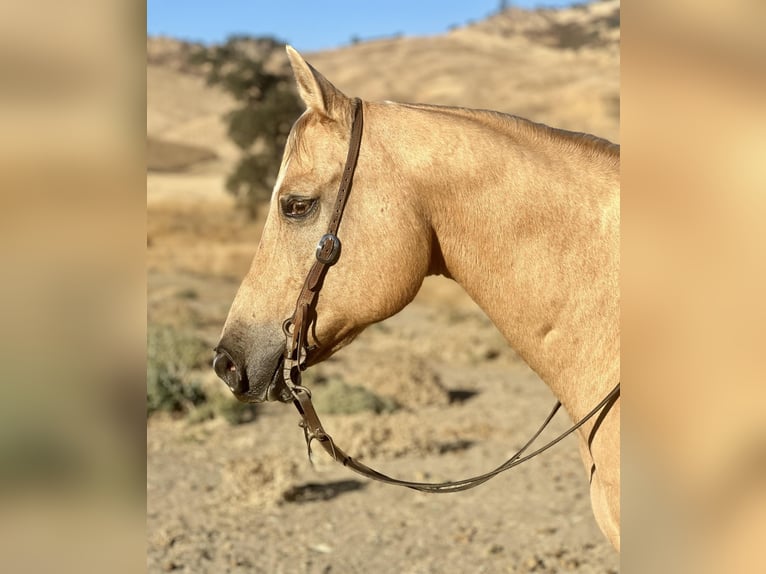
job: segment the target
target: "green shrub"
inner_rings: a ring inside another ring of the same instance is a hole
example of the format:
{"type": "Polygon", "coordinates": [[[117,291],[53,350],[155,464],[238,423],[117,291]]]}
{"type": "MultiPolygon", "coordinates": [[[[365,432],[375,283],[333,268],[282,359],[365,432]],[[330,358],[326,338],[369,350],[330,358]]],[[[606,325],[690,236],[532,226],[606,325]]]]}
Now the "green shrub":
{"type": "Polygon", "coordinates": [[[195,300],[199,298],[199,294],[196,289],[190,287],[179,290],[176,294],[176,297],[180,299],[195,300]]]}
{"type": "Polygon", "coordinates": [[[294,81],[288,67],[283,65],[277,69],[270,63],[276,50],[283,59],[284,44],[274,38],[233,35],[222,44],[207,47],[199,45],[189,56],[189,64],[204,72],[208,85],[217,85],[237,100],[237,107],[224,115],[230,140],[241,149],[241,156],[233,171],[227,176],[225,186],[253,218],[257,216],[259,206],[268,201],[280,166],[283,150],[292,125],[305,109],[297,94],[294,81]]]}
{"type": "Polygon", "coordinates": [[[381,397],[363,387],[350,385],[338,378],[331,378],[323,385],[314,390],[312,400],[318,412],[330,414],[352,414],[362,412],[372,412],[376,413],[391,412],[396,410],[400,407],[394,400],[386,397],[381,397]]]}
{"type": "Polygon", "coordinates": [[[244,424],[254,421],[256,416],[256,404],[243,403],[226,394],[215,392],[208,396],[206,402],[195,406],[188,414],[188,423],[195,424],[220,417],[233,426],[244,424]]]}
{"type": "Polygon", "coordinates": [[[207,398],[199,383],[190,377],[190,373],[193,368],[201,365],[205,346],[200,340],[168,326],[150,324],[147,339],[147,413],[151,414],[158,411],[175,412],[188,412],[194,407],[204,402],[207,398]]]}
{"type": "Polygon", "coordinates": [[[229,396],[221,396],[215,403],[215,412],[217,416],[221,416],[225,420],[232,425],[238,425],[252,422],[256,416],[256,405],[254,404],[241,402],[229,396]]]}
{"type": "Polygon", "coordinates": [[[147,347],[147,411],[149,415],[159,411],[186,415],[190,424],[199,423],[219,416],[233,426],[254,421],[256,414],[256,405],[239,402],[226,392],[212,389],[207,393],[194,374],[199,369],[210,369],[210,349],[199,339],[187,332],[166,325],[152,324],[148,328],[147,347]]]}

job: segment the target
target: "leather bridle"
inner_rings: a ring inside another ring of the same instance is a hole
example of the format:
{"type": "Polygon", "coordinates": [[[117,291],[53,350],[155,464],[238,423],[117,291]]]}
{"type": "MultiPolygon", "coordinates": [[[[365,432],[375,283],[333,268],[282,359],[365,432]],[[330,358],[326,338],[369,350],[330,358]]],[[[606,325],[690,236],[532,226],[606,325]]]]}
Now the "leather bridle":
{"type": "MultiPolygon", "coordinates": [[[[316,440],[334,460],[368,478],[425,492],[436,493],[457,492],[478,486],[497,475],[530,459],[550,448],[578,429],[603,408],[612,405],[619,395],[620,389],[619,383],[599,404],[577,423],[548,443],[523,457],[523,455],[547,426],[562,405],[558,401],[546,419],[531,439],[508,460],[490,472],[470,478],[453,482],[429,483],[398,480],[381,473],[359,462],[344,452],[324,429],[311,401],[311,392],[301,384],[301,372],[307,368],[307,355],[317,347],[309,345],[309,333],[313,331],[317,320],[316,306],[326,273],[339,259],[341,252],[341,243],[337,236],[338,230],[351,187],[361,145],[363,126],[363,107],[360,99],[356,98],[352,101],[353,119],[349,149],[331,219],[327,231],[318,242],[315,259],[298,296],[294,313],[283,325],[286,341],[283,369],[284,382],[292,394],[294,403],[302,418],[302,426],[310,455],[312,442],[316,440]]],[[[604,417],[598,417],[597,426],[604,417]]]]}

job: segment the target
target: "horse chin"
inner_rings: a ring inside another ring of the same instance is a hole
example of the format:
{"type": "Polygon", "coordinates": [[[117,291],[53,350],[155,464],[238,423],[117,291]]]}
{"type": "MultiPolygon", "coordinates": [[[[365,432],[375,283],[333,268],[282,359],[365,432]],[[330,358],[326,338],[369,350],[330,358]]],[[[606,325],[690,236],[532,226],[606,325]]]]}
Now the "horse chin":
{"type": "Polygon", "coordinates": [[[291,402],[293,399],[293,395],[283,381],[270,384],[266,396],[267,401],[287,403],[291,402]]]}
{"type": "Polygon", "coordinates": [[[282,357],[278,362],[267,389],[266,396],[266,401],[276,401],[286,403],[293,401],[293,396],[283,379],[283,372],[284,358],[282,357]]]}

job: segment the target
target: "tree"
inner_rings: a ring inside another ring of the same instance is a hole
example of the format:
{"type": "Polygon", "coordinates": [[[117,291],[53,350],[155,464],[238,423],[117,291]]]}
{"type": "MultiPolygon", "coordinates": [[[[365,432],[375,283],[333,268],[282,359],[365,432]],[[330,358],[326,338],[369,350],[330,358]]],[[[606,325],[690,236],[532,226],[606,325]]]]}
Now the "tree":
{"type": "Polygon", "coordinates": [[[240,105],[225,115],[229,136],[242,151],[241,159],[226,179],[226,190],[234,195],[253,217],[257,214],[258,205],[269,198],[279,167],[283,149],[292,124],[304,109],[295,91],[292,77],[286,65],[276,65],[275,51],[284,49],[284,44],[272,38],[265,37],[231,36],[224,44],[208,47],[198,47],[189,58],[193,65],[203,67],[208,85],[218,85],[235,98],[240,105]]]}

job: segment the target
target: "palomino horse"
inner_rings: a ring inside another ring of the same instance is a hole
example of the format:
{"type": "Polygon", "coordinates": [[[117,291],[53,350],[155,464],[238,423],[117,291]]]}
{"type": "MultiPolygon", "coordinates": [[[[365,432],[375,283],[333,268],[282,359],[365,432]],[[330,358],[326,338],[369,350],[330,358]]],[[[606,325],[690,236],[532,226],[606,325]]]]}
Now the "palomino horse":
{"type": "MultiPolygon", "coordinates": [[[[619,246],[619,147],[600,138],[556,129],[497,112],[422,105],[362,102],[364,121],[355,175],[340,229],[342,255],[322,286],[307,364],[319,363],[353,340],[365,328],[398,312],[413,299],[426,275],[441,274],[458,282],[486,313],[517,352],[551,389],[575,422],[581,419],[620,381],[619,246]]],[[[350,143],[355,104],[288,46],[288,54],[306,110],[292,128],[272,196],[271,206],[252,266],[233,302],[217,349],[216,370],[242,401],[293,400],[282,374],[286,345],[283,324],[293,313],[296,300],[314,260],[314,247],[329,225],[350,143]]],[[[620,398],[577,431],[581,455],[589,478],[594,515],[604,533],[619,550],[620,442],[620,398]]]]}

